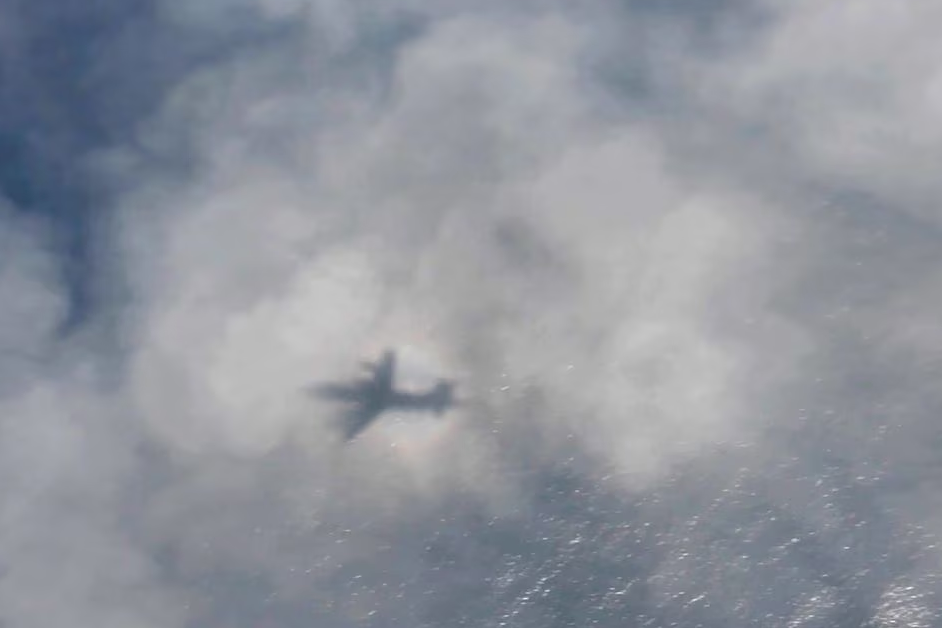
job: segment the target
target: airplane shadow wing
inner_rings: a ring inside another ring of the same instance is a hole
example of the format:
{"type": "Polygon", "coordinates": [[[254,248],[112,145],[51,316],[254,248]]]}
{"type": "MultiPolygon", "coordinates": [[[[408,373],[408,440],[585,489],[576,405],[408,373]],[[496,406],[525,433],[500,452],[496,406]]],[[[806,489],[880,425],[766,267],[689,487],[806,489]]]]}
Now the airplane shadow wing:
{"type": "Polygon", "coordinates": [[[329,384],[316,384],[308,387],[308,393],[323,399],[332,401],[353,402],[357,402],[361,400],[367,392],[367,386],[360,384],[351,385],[329,384]]]}
{"type": "Polygon", "coordinates": [[[347,441],[354,439],[379,417],[382,409],[379,404],[367,402],[363,402],[345,412],[344,412],[341,418],[341,428],[347,441]]]}

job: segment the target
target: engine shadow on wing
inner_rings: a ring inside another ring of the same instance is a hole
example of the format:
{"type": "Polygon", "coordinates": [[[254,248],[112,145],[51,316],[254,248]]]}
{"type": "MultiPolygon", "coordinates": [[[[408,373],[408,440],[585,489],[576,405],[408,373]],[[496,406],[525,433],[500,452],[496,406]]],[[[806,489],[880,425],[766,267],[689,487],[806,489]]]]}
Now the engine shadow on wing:
{"type": "Polygon", "coordinates": [[[433,412],[437,417],[456,405],[453,382],[442,379],[430,390],[423,392],[402,391],[395,388],[396,353],[387,349],[378,362],[363,364],[364,368],[371,373],[371,377],[358,379],[346,384],[334,383],[318,384],[311,387],[312,393],[324,399],[343,403],[348,406],[342,417],[342,429],[347,442],[353,439],[389,410],[412,412],[433,412]]]}

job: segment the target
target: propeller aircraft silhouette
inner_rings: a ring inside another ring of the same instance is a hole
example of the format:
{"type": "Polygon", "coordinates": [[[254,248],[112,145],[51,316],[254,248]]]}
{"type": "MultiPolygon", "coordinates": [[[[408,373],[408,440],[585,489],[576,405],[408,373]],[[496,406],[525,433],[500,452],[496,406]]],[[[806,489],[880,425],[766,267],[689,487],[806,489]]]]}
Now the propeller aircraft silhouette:
{"type": "Polygon", "coordinates": [[[377,363],[364,363],[364,368],[372,373],[372,377],[368,379],[359,379],[350,384],[324,384],[316,386],[314,390],[320,397],[354,405],[345,415],[344,430],[346,439],[351,440],[364,430],[383,413],[388,410],[397,410],[418,412],[430,411],[439,416],[456,404],[454,397],[454,383],[442,379],[428,392],[414,392],[397,390],[394,385],[396,358],[395,352],[387,349],[377,363]]]}

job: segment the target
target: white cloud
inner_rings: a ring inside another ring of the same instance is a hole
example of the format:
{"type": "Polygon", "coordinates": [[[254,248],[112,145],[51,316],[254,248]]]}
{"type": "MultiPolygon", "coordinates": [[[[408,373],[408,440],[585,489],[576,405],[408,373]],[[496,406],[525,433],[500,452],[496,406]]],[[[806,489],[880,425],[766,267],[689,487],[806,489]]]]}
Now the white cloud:
{"type": "MultiPolygon", "coordinates": [[[[890,556],[902,554],[906,527],[933,520],[933,507],[914,514],[853,502],[880,452],[932,462],[920,438],[926,406],[896,424],[904,436],[877,437],[855,420],[861,381],[875,381],[867,395],[891,401],[889,375],[917,372],[886,358],[930,346],[938,331],[924,312],[934,303],[935,277],[902,291],[882,272],[869,276],[834,267],[846,250],[879,264],[887,240],[860,239],[831,215],[820,221],[803,205],[824,187],[880,197],[881,209],[933,221],[932,124],[930,9],[870,3],[838,8],[809,3],[771,8],[751,40],[693,56],[695,29],[682,13],[444,4],[438,7],[266,1],[161,5],[161,20],[222,47],[218,61],[185,73],[134,137],[92,158],[116,187],[113,246],[131,297],[89,312],[88,328],[60,336],[67,298],[44,234],[26,221],[5,218],[0,236],[0,391],[0,480],[10,487],[1,515],[0,616],[12,625],[220,625],[230,613],[246,624],[267,613],[273,622],[441,624],[443,608],[482,626],[498,615],[544,623],[562,597],[593,612],[628,599],[641,619],[743,626],[765,613],[786,625],[820,625],[857,603],[866,617],[902,613],[890,556]],[[310,394],[311,384],[352,378],[357,361],[397,347],[401,385],[421,389],[443,376],[456,378],[463,405],[441,418],[387,413],[351,444],[336,429],[339,409],[310,394]],[[619,94],[595,73],[623,19],[625,32],[672,33],[638,61],[654,93],[619,94]],[[843,328],[826,315],[846,299],[864,303],[843,328]],[[741,596],[713,583],[741,578],[757,569],[741,596]],[[669,112],[642,115],[640,101],[669,98],[669,112]],[[578,490],[547,498],[571,473],[578,490]],[[859,342],[850,332],[889,339],[883,346],[859,342]],[[851,557],[827,545],[845,533],[851,557]],[[893,330],[902,319],[923,321],[917,329],[893,330]],[[869,575],[845,573],[870,560],[869,575]]],[[[920,378],[910,388],[927,405],[934,397],[920,378]]],[[[918,260],[891,257],[902,271],[919,274],[918,260]]]]}
{"type": "Polygon", "coordinates": [[[937,213],[932,202],[937,186],[931,164],[937,158],[938,130],[938,103],[937,39],[933,33],[940,14],[937,8],[914,2],[891,3],[865,2],[831,7],[812,2],[799,2],[788,7],[768,6],[768,23],[761,37],[750,40],[739,55],[720,57],[692,64],[697,70],[688,74],[697,89],[722,117],[733,122],[730,131],[750,125],[764,130],[773,141],[764,150],[781,152],[792,172],[838,189],[850,189],[874,195],[883,203],[936,221],[937,213]]]}

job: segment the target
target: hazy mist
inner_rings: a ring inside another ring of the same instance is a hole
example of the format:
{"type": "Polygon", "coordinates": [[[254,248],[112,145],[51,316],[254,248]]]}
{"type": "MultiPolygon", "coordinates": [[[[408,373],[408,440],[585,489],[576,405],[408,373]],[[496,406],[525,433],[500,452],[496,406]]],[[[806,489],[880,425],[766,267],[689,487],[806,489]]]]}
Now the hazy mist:
{"type": "Polygon", "coordinates": [[[938,532],[942,522],[942,391],[942,213],[936,164],[942,154],[942,10],[919,2],[675,2],[403,2],[316,0],[112,0],[76,5],[48,0],[10,0],[0,5],[0,624],[14,628],[85,626],[109,628],[704,626],[923,628],[942,625],[938,532]],[[396,386],[419,391],[450,377],[462,404],[444,415],[388,412],[348,444],[338,428],[338,407],[308,393],[315,383],[347,380],[388,347],[399,351],[396,386]]]}

